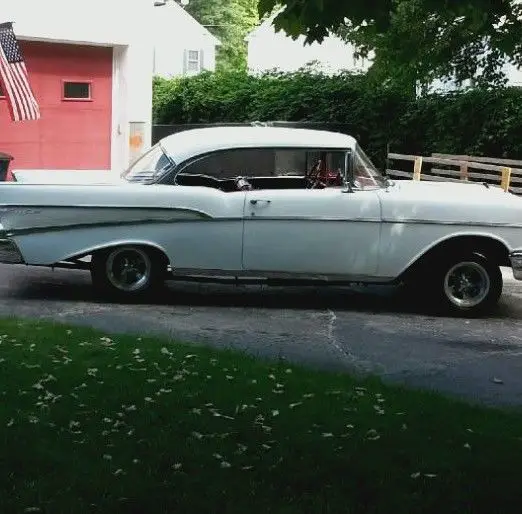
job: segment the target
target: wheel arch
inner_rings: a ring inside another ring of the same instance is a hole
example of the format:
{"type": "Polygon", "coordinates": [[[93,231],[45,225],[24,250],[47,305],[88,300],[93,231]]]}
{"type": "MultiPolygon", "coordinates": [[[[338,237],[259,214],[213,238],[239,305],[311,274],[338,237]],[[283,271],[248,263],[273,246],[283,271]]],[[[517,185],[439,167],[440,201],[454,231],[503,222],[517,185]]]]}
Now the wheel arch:
{"type": "Polygon", "coordinates": [[[505,241],[499,237],[488,233],[464,233],[448,235],[434,242],[428,247],[424,249],[411,260],[405,267],[398,276],[398,280],[401,281],[407,278],[424,266],[427,266],[435,260],[439,259],[449,252],[456,252],[464,250],[479,254],[494,261],[499,266],[510,266],[509,254],[510,252],[509,247],[505,241]]]}
{"type": "Polygon", "coordinates": [[[114,248],[126,246],[136,246],[142,248],[146,248],[153,251],[158,255],[165,259],[167,265],[171,264],[168,254],[162,246],[156,243],[147,240],[133,239],[125,239],[123,240],[118,240],[96,245],[86,248],[79,252],[76,252],[67,256],[62,260],[66,261],[67,260],[80,259],[90,255],[103,252],[108,251],[114,248]]]}

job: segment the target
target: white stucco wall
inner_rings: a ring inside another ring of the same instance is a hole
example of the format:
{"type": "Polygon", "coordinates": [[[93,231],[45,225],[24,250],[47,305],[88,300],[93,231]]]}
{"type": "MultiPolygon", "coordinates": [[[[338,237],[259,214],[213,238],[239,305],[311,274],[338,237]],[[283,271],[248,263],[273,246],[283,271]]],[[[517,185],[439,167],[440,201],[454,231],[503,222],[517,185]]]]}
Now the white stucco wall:
{"type": "MultiPolygon", "coordinates": [[[[471,80],[467,80],[461,85],[457,85],[455,81],[451,80],[447,81],[437,80],[429,87],[429,92],[442,92],[440,93],[455,91],[471,87],[471,80]]],[[[517,69],[517,67],[511,64],[507,63],[503,67],[503,71],[505,74],[507,81],[506,85],[520,87],[522,86],[522,69],[517,69]]]]}
{"type": "Polygon", "coordinates": [[[316,68],[326,73],[333,73],[345,70],[360,72],[366,71],[371,63],[365,60],[355,59],[353,46],[344,42],[336,36],[328,36],[322,43],[304,44],[304,35],[295,40],[288,36],[282,31],[276,32],[272,24],[273,16],[262,23],[247,36],[248,50],[248,68],[253,74],[276,69],[285,72],[294,72],[312,62],[316,62],[316,68]]]}
{"type": "Polygon", "coordinates": [[[186,69],[187,51],[199,51],[201,59],[201,70],[214,71],[216,62],[216,47],[221,42],[179,5],[171,0],[164,5],[155,7],[153,14],[152,30],[150,35],[153,39],[154,51],[154,60],[153,69],[154,75],[167,78],[189,74],[194,74],[186,69]]]}
{"type": "Polygon", "coordinates": [[[19,0],[13,1],[1,0],[0,21],[14,21],[14,29],[18,39],[79,44],[109,46],[114,48],[113,67],[113,109],[111,169],[118,174],[128,165],[132,155],[129,137],[131,127],[137,127],[143,134],[140,147],[133,152],[142,151],[151,145],[153,44],[149,34],[152,30],[153,0],[52,0],[19,0]]]}

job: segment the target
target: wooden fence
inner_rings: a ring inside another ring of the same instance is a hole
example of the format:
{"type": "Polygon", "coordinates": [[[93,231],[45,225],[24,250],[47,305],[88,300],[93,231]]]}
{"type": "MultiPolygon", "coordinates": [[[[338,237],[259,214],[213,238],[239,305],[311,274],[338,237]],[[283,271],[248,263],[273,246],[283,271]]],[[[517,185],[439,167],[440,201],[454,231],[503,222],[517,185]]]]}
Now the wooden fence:
{"type": "MultiPolygon", "coordinates": [[[[501,187],[504,191],[508,191],[518,195],[522,195],[522,160],[502,159],[483,157],[434,153],[430,157],[392,153],[388,153],[388,162],[412,162],[412,170],[396,169],[392,166],[388,166],[387,174],[390,178],[475,183],[486,183],[501,187]]],[[[408,166],[403,164],[401,168],[408,166]]]]}

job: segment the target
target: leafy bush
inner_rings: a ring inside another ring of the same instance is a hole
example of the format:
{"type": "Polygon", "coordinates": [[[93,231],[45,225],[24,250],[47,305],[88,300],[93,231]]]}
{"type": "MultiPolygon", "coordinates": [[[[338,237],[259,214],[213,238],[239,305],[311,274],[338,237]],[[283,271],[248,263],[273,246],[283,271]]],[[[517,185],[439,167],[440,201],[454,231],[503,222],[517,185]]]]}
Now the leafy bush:
{"type": "Polygon", "coordinates": [[[331,77],[309,70],[302,70],[294,73],[269,73],[255,77],[245,72],[205,73],[196,77],[167,80],[156,78],[154,84],[154,119],[157,124],[210,123],[265,121],[300,121],[342,124],[343,130],[357,138],[375,161],[382,166],[388,143],[391,151],[426,155],[432,152],[467,154],[522,159],[522,93],[522,89],[514,87],[491,90],[477,89],[448,94],[435,94],[413,100],[407,91],[399,91],[373,84],[364,76],[345,73],[331,77]]]}

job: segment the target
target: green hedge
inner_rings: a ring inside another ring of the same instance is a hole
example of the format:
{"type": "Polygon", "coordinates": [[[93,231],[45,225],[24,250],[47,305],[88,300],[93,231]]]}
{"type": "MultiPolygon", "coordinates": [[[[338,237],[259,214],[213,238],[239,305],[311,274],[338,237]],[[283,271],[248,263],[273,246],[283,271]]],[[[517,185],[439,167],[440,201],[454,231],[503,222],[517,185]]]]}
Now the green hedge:
{"type": "Polygon", "coordinates": [[[330,77],[310,71],[302,71],[292,74],[271,73],[256,78],[243,72],[207,73],[195,77],[169,80],[154,79],[154,119],[156,124],[169,124],[268,121],[305,121],[342,123],[351,134],[357,137],[369,154],[382,166],[387,143],[392,151],[427,155],[432,152],[468,154],[522,159],[522,88],[504,88],[493,90],[473,90],[445,95],[432,95],[415,100],[404,91],[397,91],[371,85],[364,76],[346,74],[330,77]]]}

